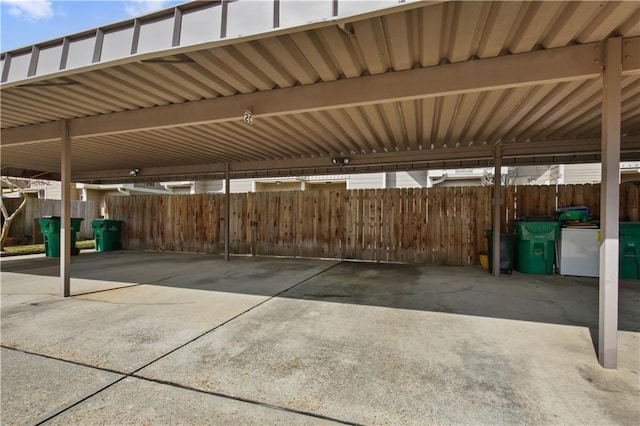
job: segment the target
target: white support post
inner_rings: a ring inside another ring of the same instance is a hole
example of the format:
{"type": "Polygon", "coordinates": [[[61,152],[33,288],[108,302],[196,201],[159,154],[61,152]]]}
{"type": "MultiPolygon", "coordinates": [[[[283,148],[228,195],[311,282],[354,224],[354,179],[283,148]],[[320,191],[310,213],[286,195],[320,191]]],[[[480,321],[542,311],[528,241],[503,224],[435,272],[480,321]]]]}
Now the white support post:
{"type": "Polygon", "coordinates": [[[599,327],[598,350],[599,362],[604,368],[617,369],[618,296],[619,244],[619,205],[620,165],[621,109],[622,47],[621,38],[613,38],[606,41],[604,54],[602,126],[602,171],[600,219],[601,226],[599,294],[599,327]]]}
{"type": "Polygon", "coordinates": [[[230,168],[229,163],[226,163],[225,168],[225,212],[224,235],[225,253],[224,255],[225,261],[229,261],[230,257],[230,168]]]}
{"type": "Polygon", "coordinates": [[[494,276],[499,277],[500,275],[500,267],[501,261],[500,254],[501,228],[501,164],[501,149],[500,145],[496,145],[494,164],[494,175],[493,220],[493,255],[492,270],[494,276]]]}
{"type": "Polygon", "coordinates": [[[72,232],[71,225],[71,140],[69,134],[69,125],[67,120],[63,120],[61,132],[61,214],[60,233],[60,267],[61,289],[61,297],[70,297],[70,273],[71,241],[70,237],[72,232]]]}

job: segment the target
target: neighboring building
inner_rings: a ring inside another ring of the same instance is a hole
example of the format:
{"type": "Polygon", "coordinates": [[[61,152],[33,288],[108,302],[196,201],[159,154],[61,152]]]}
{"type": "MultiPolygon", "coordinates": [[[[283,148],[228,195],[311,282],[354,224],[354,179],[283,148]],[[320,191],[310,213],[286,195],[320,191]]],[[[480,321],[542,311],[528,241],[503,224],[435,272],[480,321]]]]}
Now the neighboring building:
{"type": "MultiPolygon", "coordinates": [[[[389,172],[319,176],[248,179],[235,179],[230,182],[231,193],[297,190],[410,188],[441,186],[469,186],[486,185],[492,183],[493,167],[483,168],[439,170],[420,170],[401,172],[389,172]]],[[[76,184],[72,194],[72,200],[93,201],[96,209],[96,217],[104,216],[104,201],[106,196],[120,196],[153,194],[158,195],[212,193],[224,193],[224,180],[210,180],[206,181],[182,181],[172,182],[98,185],[94,184],[76,184]]],[[[541,185],[599,183],[601,178],[601,164],[572,164],[548,166],[523,166],[502,168],[502,182],[509,185],[541,185]]],[[[26,190],[29,195],[38,198],[61,199],[61,186],[59,182],[51,181],[39,181],[26,190]]],[[[622,162],[621,167],[621,182],[640,181],[640,162],[622,162]]],[[[4,195],[10,197],[19,197],[18,193],[4,195]]]]}

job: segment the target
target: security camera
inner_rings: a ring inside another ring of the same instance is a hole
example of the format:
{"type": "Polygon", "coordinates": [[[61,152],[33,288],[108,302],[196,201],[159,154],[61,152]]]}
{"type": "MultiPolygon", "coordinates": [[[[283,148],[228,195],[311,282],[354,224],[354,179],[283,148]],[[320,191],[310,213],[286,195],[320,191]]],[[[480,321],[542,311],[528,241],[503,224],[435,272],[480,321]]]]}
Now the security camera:
{"type": "Polygon", "coordinates": [[[135,168],[131,170],[130,169],[129,175],[133,177],[137,176],[140,172],[140,170],[139,168],[135,168]]]}
{"type": "Polygon", "coordinates": [[[336,158],[332,158],[332,163],[336,165],[343,166],[347,165],[350,161],[349,158],[343,157],[334,157],[336,158]]]}

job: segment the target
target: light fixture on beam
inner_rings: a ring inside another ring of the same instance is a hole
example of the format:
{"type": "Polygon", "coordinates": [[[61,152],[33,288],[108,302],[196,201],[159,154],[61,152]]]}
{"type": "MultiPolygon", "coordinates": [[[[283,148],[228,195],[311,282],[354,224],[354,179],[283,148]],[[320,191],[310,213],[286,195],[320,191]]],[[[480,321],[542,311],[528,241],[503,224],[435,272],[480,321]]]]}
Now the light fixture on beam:
{"type": "Polygon", "coordinates": [[[135,168],[129,171],[129,175],[132,177],[136,177],[140,172],[140,170],[139,168],[135,168]]]}
{"type": "Polygon", "coordinates": [[[332,163],[335,165],[341,166],[345,166],[349,164],[350,160],[349,158],[343,157],[336,157],[332,158],[332,163]]]}

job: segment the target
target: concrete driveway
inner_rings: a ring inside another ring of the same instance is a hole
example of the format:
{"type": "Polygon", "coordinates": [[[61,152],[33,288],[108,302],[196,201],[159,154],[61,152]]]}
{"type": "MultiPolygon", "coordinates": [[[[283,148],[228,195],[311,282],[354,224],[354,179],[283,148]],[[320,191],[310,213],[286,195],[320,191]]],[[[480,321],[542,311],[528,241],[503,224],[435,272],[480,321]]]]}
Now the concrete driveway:
{"type": "Polygon", "coordinates": [[[252,424],[514,424],[636,424],[640,414],[640,282],[622,281],[620,292],[619,370],[611,371],[598,367],[592,338],[597,326],[597,279],[518,275],[497,279],[478,268],[376,264],[313,260],[235,257],[228,263],[216,256],[175,253],[115,252],[82,254],[72,260],[72,298],[60,299],[57,258],[2,259],[2,371],[1,424],[252,424]]]}

